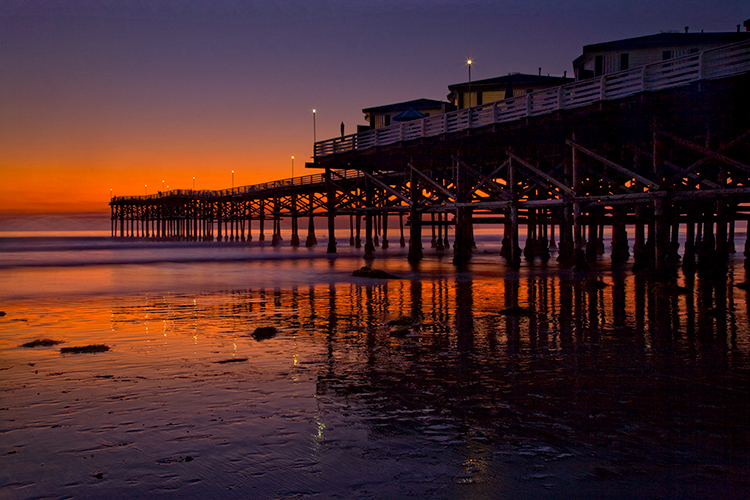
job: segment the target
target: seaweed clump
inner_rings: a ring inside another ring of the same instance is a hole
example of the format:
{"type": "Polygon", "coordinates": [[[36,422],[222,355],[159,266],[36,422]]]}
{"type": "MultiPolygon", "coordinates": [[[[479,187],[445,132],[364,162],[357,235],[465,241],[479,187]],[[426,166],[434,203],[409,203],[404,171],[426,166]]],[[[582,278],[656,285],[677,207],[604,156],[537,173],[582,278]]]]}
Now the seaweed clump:
{"type": "Polygon", "coordinates": [[[257,327],[251,335],[255,340],[259,341],[269,339],[274,337],[278,332],[275,327],[257,327]]]}
{"type": "Polygon", "coordinates": [[[409,316],[399,316],[399,317],[395,319],[388,322],[389,327],[390,326],[409,326],[413,324],[414,320],[409,316]]]}
{"type": "Polygon", "coordinates": [[[38,339],[33,341],[22,344],[21,347],[28,348],[43,347],[47,347],[59,344],[62,342],[60,341],[49,339],[38,339]]]}
{"type": "Polygon", "coordinates": [[[396,276],[382,270],[374,269],[367,266],[363,266],[363,267],[353,272],[352,275],[356,277],[362,277],[380,279],[400,279],[396,276]]]}
{"type": "Polygon", "coordinates": [[[110,347],[106,345],[102,344],[93,344],[91,345],[81,346],[67,347],[61,348],[60,352],[64,354],[70,354],[93,353],[104,352],[109,351],[110,347]]]}
{"type": "Polygon", "coordinates": [[[536,312],[532,308],[520,306],[519,305],[515,305],[501,310],[500,309],[499,314],[503,315],[512,316],[529,316],[534,314],[536,312]]]}

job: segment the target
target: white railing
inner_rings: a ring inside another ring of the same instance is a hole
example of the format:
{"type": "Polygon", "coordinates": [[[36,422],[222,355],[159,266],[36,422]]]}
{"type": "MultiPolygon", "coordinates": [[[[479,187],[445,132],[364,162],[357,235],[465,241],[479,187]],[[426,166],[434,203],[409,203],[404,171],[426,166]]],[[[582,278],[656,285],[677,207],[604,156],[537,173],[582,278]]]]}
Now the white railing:
{"type": "MultiPolygon", "coordinates": [[[[149,195],[135,196],[118,196],[112,197],[111,201],[146,200],[154,200],[174,196],[182,196],[205,199],[206,198],[216,198],[247,195],[281,188],[300,186],[304,186],[324,184],[325,180],[324,174],[314,174],[310,175],[285,179],[259,184],[242,186],[221,190],[202,190],[180,189],[166,191],[149,195]]],[[[362,177],[364,174],[356,170],[344,170],[336,172],[339,178],[352,179],[362,177]]]]}
{"type": "Polygon", "coordinates": [[[667,89],[699,81],[728,77],[750,71],[750,42],[741,42],[622,72],[610,74],[487,104],[390,126],[315,143],[315,156],[319,158],[339,153],[362,150],[425,137],[431,137],[494,124],[518,120],[525,117],[544,115],[559,110],[586,106],[599,101],[618,99],[643,92],[667,89]]]}

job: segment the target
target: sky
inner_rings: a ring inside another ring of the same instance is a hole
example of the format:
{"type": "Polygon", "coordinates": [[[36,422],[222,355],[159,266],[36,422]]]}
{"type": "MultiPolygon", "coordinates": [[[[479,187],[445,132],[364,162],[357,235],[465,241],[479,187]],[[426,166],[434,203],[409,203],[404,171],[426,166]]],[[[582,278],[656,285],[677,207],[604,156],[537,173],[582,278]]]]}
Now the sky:
{"type": "Polygon", "coordinates": [[[559,76],[572,74],[572,63],[584,45],[675,30],[734,31],[750,15],[750,4],[745,0],[652,0],[606,1],[584,0],[305,0],[1,0],[0,5],[0,214],[108,211],[109,196],[152,194],[162,189],[192,189],[218,189],[292,177],[317,173],[303,166],[312,156],[314,134],[319,141],[340,135],[341,121],[349,134],[365,123],[361,109],[421,98],[446,100],[448,85],[468,81],[466,60],[472,58],[472,81],[517,72],[559,76]]]}

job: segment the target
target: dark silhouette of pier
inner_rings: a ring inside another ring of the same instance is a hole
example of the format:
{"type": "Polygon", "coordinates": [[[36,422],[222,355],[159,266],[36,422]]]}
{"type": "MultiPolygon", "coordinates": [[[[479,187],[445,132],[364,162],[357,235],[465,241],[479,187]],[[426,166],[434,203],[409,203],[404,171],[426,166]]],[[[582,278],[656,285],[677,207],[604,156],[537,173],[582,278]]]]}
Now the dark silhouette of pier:
{"type": "Polygon", "coordinates": [[[349,216],[351,245],[364,247],[364,256],[373,258],[377,247],[388,248],[398,218],[398,243],[409,246],[409,260],[422,259],[425,227],[430,229],[430,246],[441,252],[451,249],[457,266],[469,261],[474,247],[473,225],[484,223],[503,224],[501,254],[514,267],[524,259],[548,259],[554,249],[561,265],[586,269],[603,250],[605,233],[611,235],[611,259],[617,265],[633,257],[635,266],[666,272],[680,264],[687,269],[721,267],[735,247],[734,235],[737,221],[747,220],[744,205],[750,202],[750,43],[744,42],[630,70],[607,75],[488,104],[315,143],[315,157],[307,167],[321,169],[318,174],[219,191],[176,190],[152,196],[115,197],[111,200],[112,236],[215,241],[264,241],[270,231],[272,245],[282,244],[281,219],[291,220],[290,245],[302,245],[300,221],[308,223],[304,245],[316,245],[315,220],[325,219],[328,233],[328,252],[336,253],[335,218],[349,216]],[[629,247],[628,229],[634,232],[634,247],[629,247]],[[526,233],[523,249],[518,234],[526,233]]]}

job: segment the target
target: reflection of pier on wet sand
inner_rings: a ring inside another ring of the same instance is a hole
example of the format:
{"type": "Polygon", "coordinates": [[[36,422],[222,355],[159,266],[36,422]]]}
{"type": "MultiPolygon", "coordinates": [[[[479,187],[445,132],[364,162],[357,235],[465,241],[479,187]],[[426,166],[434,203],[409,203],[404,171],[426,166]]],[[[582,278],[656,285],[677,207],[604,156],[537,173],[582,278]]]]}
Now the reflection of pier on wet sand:
{"type": "MultiPolygon", "coordinates": [[[[47,276],[60,290],[2,302],[6,315],[0,323],[0,391],[3,397],[0,490],[26,498],[49,495],[87,497],[178,495],[191,498],[508,498],[605,498],[624,500],[663,498],[744,498],[748,481],[750,329],[747,292],[733,285],[747,279],[747,272],[734,258],[729,261],[726,280],[690,273],[670,282],[616,269],[589,274],[526,265],[517,272],[498,273],[493,258],[476,258],[466,271],[434,258],[421,262],[417,271],[400,257],[379,258],[378,265],[403,279],[383,281],[351,276],[350,259],[291,259],[272,264],[273,272],[298,278],[286,287],[273,280],[256,280],[263,262],[241,262],[95,266],[103,281],[127,280],[140,285],[130,293],[70,293],[58,270],[26,269],[24,277],[47,276]],[[103,343],[112,347],[105,353],[60,355],[59,347],[103,343]],[[26,348],[19,345],[37,338],[51,338],[63,344],[26,348]],[[274,329],[275,335],[251,335],[262,327],[274,329]]],[[[71,265],[65,276],[91,280],[91,269],[71,265]]]]}
{"type": "MultiPolygon", "coordinates": [[[[568,280],[552,275],[506,277],[502,282],[473,279],[402,280],[376,284],[336,284],[288,289],[263,289],[238,292],[212,310],[199,310],[195,318],[230,317],[238,329],[254,318],[250,325],[275,325],[281,333],[275,341],[283,345],[286,335],[311,339],[321,347],[316,364],[318,400],[327,413],[342,408],[350,425],[365,425],[372,440],[398,438],[423,447],[428,443],[443,445],[484,466],[466,475],[478,484],[493,482],[492,471],[536,464],[562,499],[566,491],[607,491],[615,498],[640,498],[670,483],[687,497],[709,498],[705,491],[716,488],[733,498],[747,473],[739,464],[750,440],[745,423],[750,410],[745,377],[749,352],[747,303],[732,285],[733,268],[729,283],[689,278],[679,287],[624,273],[606,277],[606,287],[588,280],[568,280]],[[530,308],[526,314],[498,314],[498,308],[521,302],[530,308]]],[[[539,482],[516,485],[532,499],[539,482]]],[[[154,321],[160,321],[158,301],[148,307],[154,321]]],[[[126,319],[138,311],[115,311],[115,317],[126,319]]],[[[425,463],[438,458],[423,450],[425,463]]]]}
{"type": "Polygon", "coordinates": [[[264,241],[270,223],[272,244],[282,243],[281,218],[291,221],[291,246],[301,245],[300,219],[308,224],[305,245],[316,245],[315,217],[327,220],[328,252],[336,252],[335,218],[349,216],[350,245],[364,245],[365,256],[373,257],[377,247],[388,248],[398,219],[398,244],[409,245],[409,260],[422,259],[425,226],[431,230],[430,246],[443,252],[452,247],[455,264],[464,264],[472,257],[474,224],[502,224],[502,255],[516,268],[522,260],[547,259],[554,250],[561,265],[585,269],[602,250],[605,227],[611,236],[612,261],[617,265],[633,257],[636,266],[664,271],[679,265],[723,268],[728,254],[734,251],[735,222],[748,219],[743,204],[750,202],[750,43],[743,42],[616,74],[604,76],[489,104],[317,143],[312,168],[321,168],[324,173],[220,191],[202,192],[177,190],[150,196],[112,198],[112,236],[231,241],[264,241]],[[684,237],[686,242],[680,253],[678,238],[684,237]],[[518,235],[527,234],[523,250],[518,235]],[[629,249],[629,230],[635,245],[629,249]],[[405,218],[409,235],[404,236],[405,218]]]}

